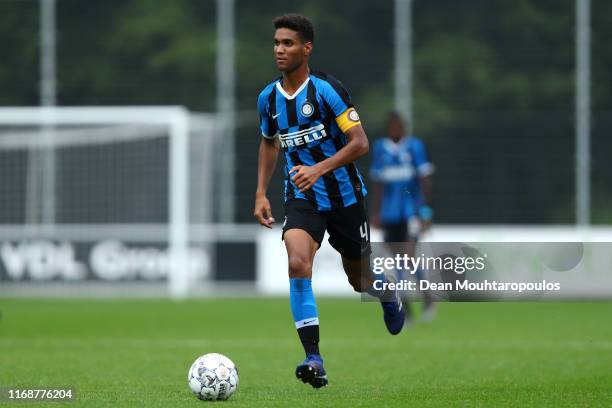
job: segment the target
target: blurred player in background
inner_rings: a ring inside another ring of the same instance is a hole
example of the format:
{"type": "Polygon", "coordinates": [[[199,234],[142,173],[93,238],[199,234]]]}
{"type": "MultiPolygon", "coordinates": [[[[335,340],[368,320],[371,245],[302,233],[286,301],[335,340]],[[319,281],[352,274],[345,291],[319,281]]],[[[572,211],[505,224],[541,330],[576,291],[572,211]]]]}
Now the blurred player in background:
{"type": "Polygon", "coordinates": [[[369,152],[368,140],[347,91],[338,80],[322,72],[311,71],[308,64],[314,41],[314,31],[311,22],[301,15],[291,14],[275,18],[274,53],[277,67],[282,73],[282,77],[267,85],[257,98],[262,136],[259,152],[258,179],[254,214],[261,225],[271,228],[274,220],[266,191],[275,167],[278,152],[282,147],[285,158],[285,217],[282,236],[288,255],[291,309],[297,330],[307,358],[296,367],[296,377],[316,388],[327,385],[328,381],[319,349],[319,318],[311,283],[313,258],[328,230],[329,242],[340,254],[349,282],[356,292],[367,292],[381,299],[386,326],[390,333],[397,334],[402,329],[405,317],[398,292],[388,293],[373,290],[369,259],[370,254],[369,227],[365,205],[366,187],[353,161],[369,152]]]}
{"type": "MultiPolygon", "coordinates": [[[[406,243],[406,254],[414,257],[416,244],[420,234],[430,228],[433,216],[432,203],[432,175],[435,168],[428,158],[426,147],[422,141],[409,133],[408,127],[397,112],[390,112],[386,122],[387,136],[376,141],[373,146],[373,156],[370,175],[374,183],[374,204],[372,224],[375,228],[382,228],[385,242],[406,243]]],[[[423,291],[424,308],[420,319],[430,322],[435,312],[435,305],[429,291],[423,291]]],[[[404,305],[407,322],[411,322],[412,318],[408,297],[404,295],[404,305]]],[[[424,271],[418,269],[415,274],[418,280],[422,280],[424,271]]],[[[401,281],[406,276],[398,276],[401,281]]]]}

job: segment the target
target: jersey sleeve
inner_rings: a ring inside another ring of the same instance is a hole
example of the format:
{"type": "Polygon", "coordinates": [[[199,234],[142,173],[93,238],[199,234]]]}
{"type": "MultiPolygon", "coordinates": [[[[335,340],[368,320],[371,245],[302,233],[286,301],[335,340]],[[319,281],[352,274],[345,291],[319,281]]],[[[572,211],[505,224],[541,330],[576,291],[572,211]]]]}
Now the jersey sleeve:
{"type": "Polygon", "coordinates": [[[262,136],[269,139],[273,139],[277,135],[278,131],[276,125],[274,121],[271,117],[269,111],[269,105],[268,98],[265,92],[262,92],[258,98],[258,108],[260,127],[262,136]]]}
{"type": "Polygon", "coordinates": [[[351,101],[350,95],[344,86],[338,81],[330,77],[329,76],[323,88],[321,94],[323,98],[331,110],[330,114],[334,116],[338,125],[342,132],[344,132],[356,125],[360,124],[360,119],[351,101]]]}
{"type": "Polygon", "coordinates": [[[418,174],[422,177],[428,176],[434,173],[435,169],[434,165],[430,160],[424,143],[419,139],[415,138],[413,144],[414,165],[415,165],[418,174]]]}
{"type": "Polygon", "coordinates": [[[382,148],[381,141],[377,140],[373,145],[372,154],[372,162],[370,168],[370,177],[373,181],[378,182],[382,181],[381,174],[383,167],[382,152],[382,148]]]}

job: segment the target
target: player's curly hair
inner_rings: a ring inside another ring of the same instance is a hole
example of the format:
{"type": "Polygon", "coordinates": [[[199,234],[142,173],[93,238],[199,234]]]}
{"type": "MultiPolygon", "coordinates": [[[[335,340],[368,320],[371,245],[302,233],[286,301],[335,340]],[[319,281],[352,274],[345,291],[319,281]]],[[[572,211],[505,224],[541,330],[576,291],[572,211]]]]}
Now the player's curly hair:
{"type": "Polygon", "coordinates": [[[290,29],[297,32],[298,35],[303,43],[310,42],[314,42],[314,28],[312,22],[306,17],[299,14],[292,13],[283,15],[273,18],[273,23],[276,29],[283,28],[290,29]]]}

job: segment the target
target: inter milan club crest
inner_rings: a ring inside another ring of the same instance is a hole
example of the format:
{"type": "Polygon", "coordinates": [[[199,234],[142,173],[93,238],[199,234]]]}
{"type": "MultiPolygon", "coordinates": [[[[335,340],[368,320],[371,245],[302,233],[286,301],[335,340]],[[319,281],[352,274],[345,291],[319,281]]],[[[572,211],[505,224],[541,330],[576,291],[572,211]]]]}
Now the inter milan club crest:
{"type": "Polygon", "coordinates": [[[354,109],[349,112],[348,117],[351,121],[355,122],[359,122],[360,120],[358,113],[357,113],[354,109]]]}
{"type": "Polygon", "coordinates": [[[314,107],[310,102],[306,101],[301,107],[301,112],[304,117],[310,117],[314,112],[314,107]]]}

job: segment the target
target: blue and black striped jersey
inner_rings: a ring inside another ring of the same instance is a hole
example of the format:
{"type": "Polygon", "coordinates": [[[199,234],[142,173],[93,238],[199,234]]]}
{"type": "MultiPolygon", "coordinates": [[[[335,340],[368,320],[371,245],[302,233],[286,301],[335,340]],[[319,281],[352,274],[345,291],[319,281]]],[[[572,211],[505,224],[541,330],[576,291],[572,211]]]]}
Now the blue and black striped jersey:
{"type": "Polygon", "coordinates": [[[338,80],[322,72],[311,72],[306,80],[293,95],[288,95],[283,89],[279,78],[265,87],[258,97],[258,107],[262,137],[271,138],[278,137],[285,156],[285,201],[295,198],[308,200],[316,204],[318,209],[322,211],[346,207],[356,203],[368,193],[362,178],[354,163],[350,163],[321,177],[312,188],[302,194],[291,180],[289,170],[296,165],[311,166],[332,156],[348,142],[344,132],[356,125],[360,124],[359,117],[352,104],[348,92],[338,80]]]}
{"type": "Polygon", "coordinates": [[[372,162],[370,172],[371,179],[382,184],[382,199],[379,217],[383,223],[396,223],[403,222],[418,214],[418,210],[425,203],[421,188],[420,177],[432,175],[435,167],[430,161],[425,145],[422,140],[414,136],[405,136],[397,143],[388,137],[379,139],[373,144],[372,153],[372,162]]]}

